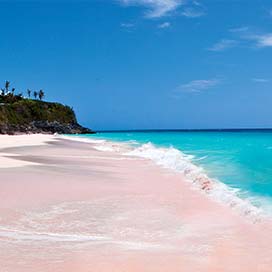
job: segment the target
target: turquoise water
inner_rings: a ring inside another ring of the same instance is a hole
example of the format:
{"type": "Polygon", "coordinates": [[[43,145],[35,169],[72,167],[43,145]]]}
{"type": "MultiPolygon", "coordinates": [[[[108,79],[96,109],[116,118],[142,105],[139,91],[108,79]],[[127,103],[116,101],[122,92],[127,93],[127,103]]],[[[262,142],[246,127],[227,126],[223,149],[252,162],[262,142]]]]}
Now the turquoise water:
{"type": "Polygon", "coordinates": [[[192,163],[203,168],[209,177],[217,179],[235,189],[239,189],[239,193],[241,197],[250,197],[254,205],[259,206],[268,204],[269,209],[272,202],[272,131],[255,131],[223,132],[214,131],[204,132],[194,132],[167,131],[163,132],[125,132],[103,133],[87,136],[93,138],[106,139],[129,142],[135,146],[151,142],[157,147],[174,148],[179,150],[188,155],[193,155],[192,163]]]}

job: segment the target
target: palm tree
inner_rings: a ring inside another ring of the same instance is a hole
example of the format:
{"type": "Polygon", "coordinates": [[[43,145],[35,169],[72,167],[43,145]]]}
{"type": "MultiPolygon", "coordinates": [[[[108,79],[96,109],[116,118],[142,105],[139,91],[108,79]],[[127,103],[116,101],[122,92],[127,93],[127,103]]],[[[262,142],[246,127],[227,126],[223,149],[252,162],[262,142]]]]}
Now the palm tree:
{"type": "Polygon", "coordinates": [[[27,89],[27,93],[29,98],[31,97],[31,90],[29,89],[27,89]]]}
{"type": "Polygon", "coordinates": [[[7,81],[5,83],[5,89],[7,93],[9,91],[10,83],[11,82],[7,81]]]}
{"type": "Polygon", "coordinates": [[[44,90],[40,90],[38,95],[40,100],[42,100],[43,99],[45,95],[43,91],[44,90]]]}
{"type": "Polygon", "coordinates": [[[35,91],[33,93],[34,98],[36,99],[38,95],[38,93],[39,92],[35,91]]]}

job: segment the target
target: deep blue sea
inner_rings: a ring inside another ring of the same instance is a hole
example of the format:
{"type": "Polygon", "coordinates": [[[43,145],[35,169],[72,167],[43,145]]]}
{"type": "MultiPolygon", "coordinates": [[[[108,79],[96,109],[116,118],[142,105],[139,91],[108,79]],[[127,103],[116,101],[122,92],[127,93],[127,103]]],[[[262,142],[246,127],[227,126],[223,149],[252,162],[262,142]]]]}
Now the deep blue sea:
{"type": "MultiPolygon", "coordinates": [[[[93,139],[103,139],[117,141],[126,142],[138,149],[143,144],[151,143],[153,148],[164,148],[164,150],[178,150],[187,156],[193,164],[201,168],[208,176],[221,182],[236,190],[239,197],[250,199],[251,203],[259,207],[272,214],[272,131],[264,130],[256,130],[252,131],[169,131],[156,131],[134,132],[102,132],[95,135],[84,136],[93,139]]],[[[167,152],[167,156],[173,156],[178,157],[176,153],[167,152]]]]}

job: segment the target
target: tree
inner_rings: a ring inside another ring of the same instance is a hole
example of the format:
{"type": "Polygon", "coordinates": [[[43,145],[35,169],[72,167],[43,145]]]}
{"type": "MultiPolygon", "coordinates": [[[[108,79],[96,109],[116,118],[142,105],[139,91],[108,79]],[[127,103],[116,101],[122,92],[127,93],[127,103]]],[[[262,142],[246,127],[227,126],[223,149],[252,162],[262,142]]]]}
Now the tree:
{"type": "Polygon", "coordinates": [[[38,95],[38,93],[39,92],[35,91],[33,93],[34,98],[36,99],[38,95]]]}
{"type": "Polygon", "coordinates": [[[1,95],[4,96],[5,94],[5,89],[1,88],[1,95]]]}
{"type": "Polygon", "coordinates": [[[43,91],[44,90],[40,90],[38,95],[40,100],[42,100],[43,99],[45,95],[43,91]]]}
{"type": "Polygon", "coordinates": [[[11,82],[7,81],[5,83],[5,89],[7,93],[9,91],[10,83],[11,82]]]}
{"type": "Polygon", "coordinates": [[[13,96],[15,92],[15,88],[12,88],[11,93],[12,91],[13,96]]]}
{"type": "Polygon", "coordinates": [[[27,94],[30,99],[31,96],[31,90],[29,89],[27,89],[27,94]]]}

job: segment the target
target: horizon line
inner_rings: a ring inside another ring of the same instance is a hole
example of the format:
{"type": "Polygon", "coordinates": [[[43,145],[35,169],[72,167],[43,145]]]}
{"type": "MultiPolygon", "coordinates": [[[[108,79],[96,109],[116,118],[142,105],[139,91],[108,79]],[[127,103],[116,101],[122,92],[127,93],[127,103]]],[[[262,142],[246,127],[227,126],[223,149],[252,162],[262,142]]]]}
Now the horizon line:
{"type": "Polygon", "coordinates": [[[272,127],[270,128],[217,128],[197,129],[120,129],[100,130],[96,130],[97,133],[102,132],[100,133],[117,132],[220,132],[218,131],[225,132],[230,132],[249,131],[272,131],[272,127]]]}

